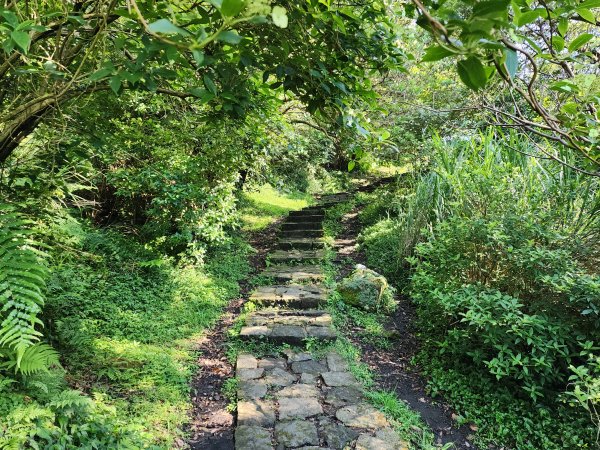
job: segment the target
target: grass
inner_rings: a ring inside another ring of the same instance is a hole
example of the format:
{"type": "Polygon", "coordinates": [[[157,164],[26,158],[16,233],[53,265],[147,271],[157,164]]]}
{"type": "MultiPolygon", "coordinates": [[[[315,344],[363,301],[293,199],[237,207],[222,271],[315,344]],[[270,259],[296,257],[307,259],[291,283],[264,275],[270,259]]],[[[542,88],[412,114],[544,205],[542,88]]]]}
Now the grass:
{"type": "Polygon", "coordinates": [[[295,192],[287,193],[278,190],[267,184],[258,188],[258,190],[243,193],[241,215],[242,229],[246,231],[259,231],[265,228],[280,217],[287,214],[289,211],[301,209],[311,204],[312,198],[309,194],[295,192]]]}
{"type": "Polygon", "coordinates": [[[73,441],[72,445],[59,448],[86,448],[86,438],[74,440],[77,427],[91,426],[103,440],[112,434],[134,436],[135,443],[130,448],[173,448],[174,442],[184,436],[184,427],[190,416],[190,380],[196,368],[196,348],[199,337],[217,321],[228,302],[239,295],[239,281],[247,277],[250,270],[247,258],[251,248],[240,235],[207,252],[204,266],[178,265],[117,232],[90,228],[80,223],[71,239],[73,246],[52,268],[44,317],[49,338],[61,354],[65,371],[55,370],[44,377],[43,384],[54,386],[52,397],[44,395],[41,383],[32,382],[29,388],[17,392],[0,385],[0,417],[5,408],[12,414],[6,423],[0,418],[0,449],[6,441],[22,447],[32,433],[39,432],[36,442],[44,442],[45,436],[59,434],[52,442],[73,441]],[[32,405],[45,417],[58,417],[52,398],[68,394],[70,386],[84,393],[82,399],[90,402],[85,412],[69,414],[57,424],[51,419],[45,424],[31,418],[32,405]],[[110,417],[98,414],[110,409],[110,417]]]}

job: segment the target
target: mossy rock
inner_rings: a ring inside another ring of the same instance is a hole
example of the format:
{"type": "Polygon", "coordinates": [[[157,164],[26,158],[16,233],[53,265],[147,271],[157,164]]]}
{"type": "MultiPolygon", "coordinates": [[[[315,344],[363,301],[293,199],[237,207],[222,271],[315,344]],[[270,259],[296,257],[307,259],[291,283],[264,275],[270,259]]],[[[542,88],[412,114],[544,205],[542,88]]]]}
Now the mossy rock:
{"type": "Polygon", "coordinates": [[[340,294],[343,301],[347,304],[367,311],[389,313],[395,310],[398,302],[394,299],[395,289],[389,285],[385,277],[372,270],[368,269],[362,265],[358,265],[355,271],[349,276],[340,282],[337,289],[340,294]]]}

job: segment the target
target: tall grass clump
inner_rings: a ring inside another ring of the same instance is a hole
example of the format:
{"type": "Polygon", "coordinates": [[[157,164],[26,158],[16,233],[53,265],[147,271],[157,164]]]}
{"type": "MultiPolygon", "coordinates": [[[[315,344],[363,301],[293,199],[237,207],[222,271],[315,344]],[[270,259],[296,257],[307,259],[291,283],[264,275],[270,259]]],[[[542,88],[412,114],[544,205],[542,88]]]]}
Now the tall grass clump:
{"type": "Polygon", "coordinates": [[[397,273],[391,281],[408,289],[417,307],[419,329],[423,346],[419,359],[433,378],[432,385],[452,400],[481,425],[481,435],[490,443],[515,445],[519,448],[590,448],[596,444],[598,395],[597,345],[600,334],[600,279],[598,268],[600,225],[599,180],[553,162],[530,157],[531,149],[513,135],[498,136],[490,133],[468,140],[445,141],[435,138],[431,170],[418,179],[413,193],[399,215],[365,230],[363,242],[370,260],[379,257],[389,268],[390,260],[396,261],[397,273]],[[458,397],[472,394],[482,389],[488,390],[499,403],[496,410],[522,412],[497,415],[476,400],[462,403],[458,397]],[[516,432],[519,422],[525,415],[532,425],[516,432]],[[569,439],[560,436],[570,427],[576,427],[569,439]],[[478,380],[477,385],[467,382],[475,376],[478,380]],[[553,416],[556,420],[546,420],[544,414],[553,416]]]}

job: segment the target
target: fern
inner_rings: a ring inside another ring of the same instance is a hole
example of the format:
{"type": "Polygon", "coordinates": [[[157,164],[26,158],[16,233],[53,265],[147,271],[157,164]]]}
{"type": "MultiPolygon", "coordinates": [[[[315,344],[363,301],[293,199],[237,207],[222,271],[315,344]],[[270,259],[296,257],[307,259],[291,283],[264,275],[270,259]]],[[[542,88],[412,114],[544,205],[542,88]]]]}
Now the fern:
{"type": "Polygon", "coordinates": [[[37,343],[26,348],[19,354],[15,351],[9,348],[0,348],[0,355],[4,355],[8,360],[0,364],[0,368],[7,370],[13,370],[26,376],[38,372],[47,370],[48,366],[59,364],[58,354],[51,346],[41,343],[37,343]]]}
{"type": "Polygon", "coordinates": [[[19,217],[10,206],[0,204],[0,356],[8,360],[0,364],[0,368],[11,369],[26,375],[42,370],[50,364],[57,362],[57,354],[47,345],[38,343],[42,334],[35,327],[44,325],[38,317],[44,303],[45,280],[48,272],[43,262],[43,253],[35,249],[27,222],[19,217]]]}

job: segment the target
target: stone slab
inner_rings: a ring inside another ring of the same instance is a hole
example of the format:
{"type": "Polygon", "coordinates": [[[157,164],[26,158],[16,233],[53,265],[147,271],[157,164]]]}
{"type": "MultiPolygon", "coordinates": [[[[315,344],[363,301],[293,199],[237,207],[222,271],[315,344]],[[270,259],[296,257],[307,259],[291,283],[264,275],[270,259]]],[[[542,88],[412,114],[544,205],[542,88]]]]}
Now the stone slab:
{"type": "Polygon", "coordinates": [[[301,420],[291,420],[293,421],[278,422],[275,427],[275,435],[277,443],[282,445],[285,447],[296,447],[308,445],[318,445],[319,442],[317,430],[315,424],[309,421],[301,420]]]}
{"type": "Polygon", "coordinates": [[[336,414],[336,418],[349,427],[357,428],[370,429],[374,430],[388,427],[389,423],[382,413],[366,403],[360,403],[355,405],[348,405],[337,410],[336,414]]]}
{"type": "Polygon", "coordinates": [[[321,268],[316,265],[301,265],[291,266],[282,264],[269,267],[262,272],[262,275],[274,279],[279,282],[304,282],[309,281],[316,282],[320,282],[324,280],[325,276],[321,268]]]}
{"type": "Polygon", "coordinates": [[[274,402],[263,400],[250,400],[246,401],[241,401],[237,403],[238,425],[251,425],[265,427],[273,426],[275,422],[275,407],[274,402]]]}
{"type": "Polygon", "coordinates": [[[323,372],[321,375],[325,384],[330,387],[347,386],[353,386],[357,387],[359,384],[355,377],[349,372],[323,372]]]}
{"type": "Polygon", "coordinates": [[[283,398],[279,398],[279,406],[278,410],[279,414],[279,420],[303,419],[317,415],[322,414],[323,410],[319,401],[315,398],[281,397],[283,398]]]}
{"type": "Polygon", "coordinates": [[[272,444],[271,435],[270,431],[264,428],[256,426],[238,425],[235,432],[235,450],[273,450],[274,448],[272,444]]]}
{"type": "Polygon", "coordinates": [[[288,250],[295,249],[304,250],[317,249],[321,249],[325,247],[325,243],[323,239],[318,237],[296,237],[292,238],[281,238],[278,242],[278,248],[282,250],[288,250]]]}

